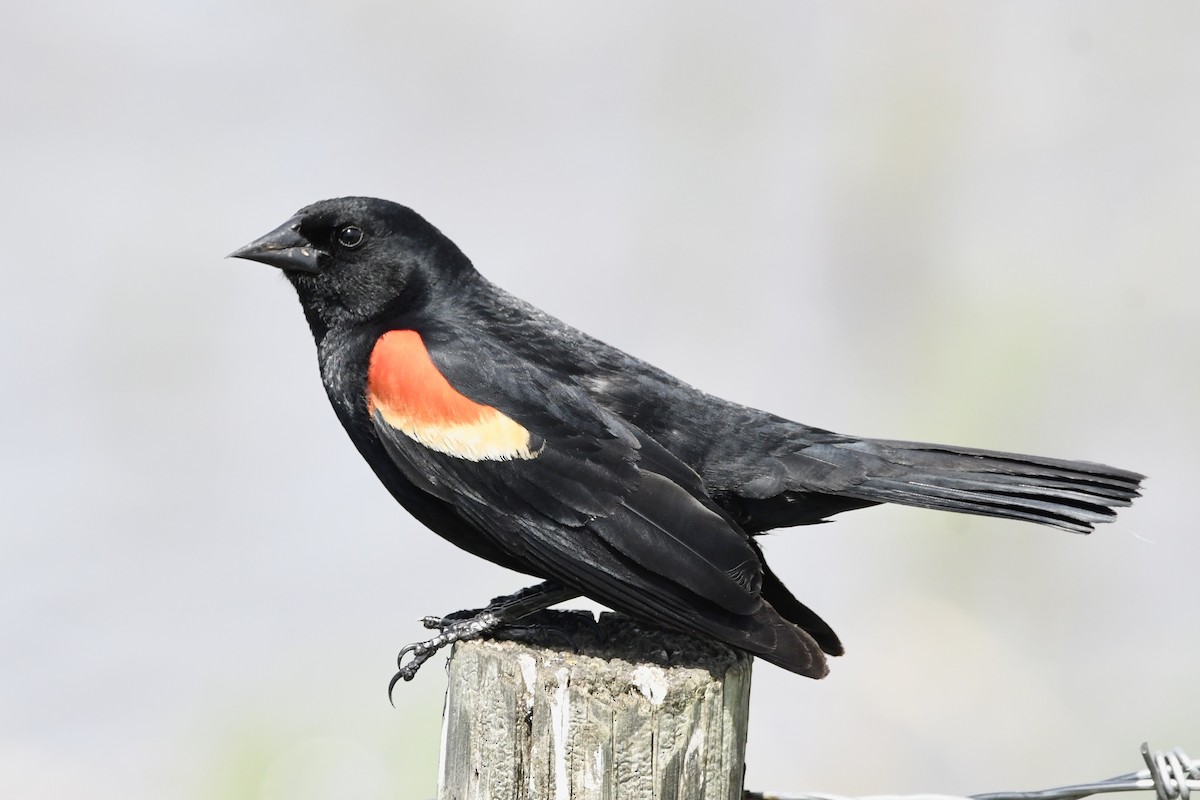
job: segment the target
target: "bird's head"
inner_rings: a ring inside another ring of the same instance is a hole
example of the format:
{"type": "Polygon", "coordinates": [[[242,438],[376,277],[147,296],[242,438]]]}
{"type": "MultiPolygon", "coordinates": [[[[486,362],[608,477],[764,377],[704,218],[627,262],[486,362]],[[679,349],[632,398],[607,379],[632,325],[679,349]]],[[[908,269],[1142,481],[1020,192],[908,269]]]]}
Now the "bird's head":
{"type": "Polygon", "coordinates": [[[306,207],[274,230],[231,253],[229,257],[249,259],[280,268],[297,291],[314,332],[374,319],[420,306],[427,301],[432,287],[473,274],[473,268],[454,244],[418,214],[405,206],[374,198],[348,197],[321,201],[306,207]]]}

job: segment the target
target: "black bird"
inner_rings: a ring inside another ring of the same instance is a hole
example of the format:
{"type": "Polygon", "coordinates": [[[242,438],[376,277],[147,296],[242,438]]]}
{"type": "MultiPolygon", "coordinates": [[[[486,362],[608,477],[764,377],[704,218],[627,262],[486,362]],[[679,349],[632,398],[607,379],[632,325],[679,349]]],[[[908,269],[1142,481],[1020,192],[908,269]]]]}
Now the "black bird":
{"type": "Polygon", "coordinates": [[[795,597],[769,569],[753,536],[769,529],[820,522],[832,515],[885,502],[1030,521],[1084,534],[1138,497],[1141,475],[1103,465],[950,446],[859,438],[814,428],[709,395],[546,314],[488,282],[448,238],[408,207],[375,198],[340,198],[309,205],[276,229],[231,254],[281,268],[296,290],[317,346],[322,380],[335,412],[359,451],[394,497],[427,527],[468,552],[546,582],[494,603],[473,616],[425,619],[440,635],[401,651],[399,676],[408,680],[435,650],[580,594],[654,624],[722,641],[794,672],[817,679],[827,673],[826,655],[841,655],[844,649],[831,628],[795,597]]]}

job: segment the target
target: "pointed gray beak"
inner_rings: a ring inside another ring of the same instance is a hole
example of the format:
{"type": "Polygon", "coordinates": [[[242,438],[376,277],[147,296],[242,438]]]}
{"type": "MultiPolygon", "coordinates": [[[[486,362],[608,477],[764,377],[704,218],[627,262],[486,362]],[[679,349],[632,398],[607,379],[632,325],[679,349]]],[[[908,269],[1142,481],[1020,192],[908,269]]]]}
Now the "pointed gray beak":
{"type": "Polygon", "coordinates": [[[320,271],[319,258],[323,253],[317,249],[299,233],[301,218],[297,215],[274,230],[229,254],[227,257],[253,260],[288,271],[297,271],[316,274],[320,271]]]}

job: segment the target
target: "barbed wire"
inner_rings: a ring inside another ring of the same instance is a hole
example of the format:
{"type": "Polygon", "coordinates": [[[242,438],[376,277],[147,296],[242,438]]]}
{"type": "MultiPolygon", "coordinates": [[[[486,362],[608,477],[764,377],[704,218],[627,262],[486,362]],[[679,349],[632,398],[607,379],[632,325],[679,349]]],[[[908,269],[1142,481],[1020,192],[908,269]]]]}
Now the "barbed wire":
{"type": "Polygon", "coordinates": [[[1200,796],[1200,764],[1189,758],[1179,746],[1167,752],[1159,751],[1151,752],[1147,744],[1143,743],[1140,751],[1147,768],[1101,781],[1030,792],[1002,792],[973,795],[967,797],[935,794],[901,795],[880,795],[856,798],[824,793],[803,793],[745,792],[742,800],[1076,800],[1096,794],[1129,791],[1154,791],[1158,800],[1188,800],[1194,789],[1200,796]]]}

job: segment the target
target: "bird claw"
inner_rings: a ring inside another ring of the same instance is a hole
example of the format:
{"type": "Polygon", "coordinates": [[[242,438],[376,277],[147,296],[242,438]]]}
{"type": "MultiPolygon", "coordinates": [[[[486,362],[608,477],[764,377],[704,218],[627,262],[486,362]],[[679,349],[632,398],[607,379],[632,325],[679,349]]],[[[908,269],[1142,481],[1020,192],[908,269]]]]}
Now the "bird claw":
{"type": "MultiPolygon", "coordinates": [[[[438,635],[424,641],[406,645],[397,656],[398,670],[389,683],[388,696],[391,702],[394,687],[400,680],[411,681],[422,665],[444,646],[458,642],[473,639],[524,618],[559,602],[577,597],[578,593],[552,581],[547,581],[511,595],[495,598],[487,608],[455,612],[444,617],[428,616],[421,619],[421,623],[425,628],[439,631],[438,635]]],[[[569,636],[563,636],[573,645],[569,636]]]]}
{"type": "Polygon", "coordinates": [[[394,687],[400,680],[411,681],[424,663],[428,661],[437,651],[449,644],[477,638],[501,625],[502,621],[497,615],[486,609],[465,618],[456,618],[456,614],[443,618],[431,616],[425,617],[421,621],[426,628],[440,630],[439,634],[427,640],[406,645],[400,651],[397,657],[398,670],[391,680],[388,687],[389,700],[391,700],[394,687]],[[406,657],[412,657],[406,662],[406,657]]]}

